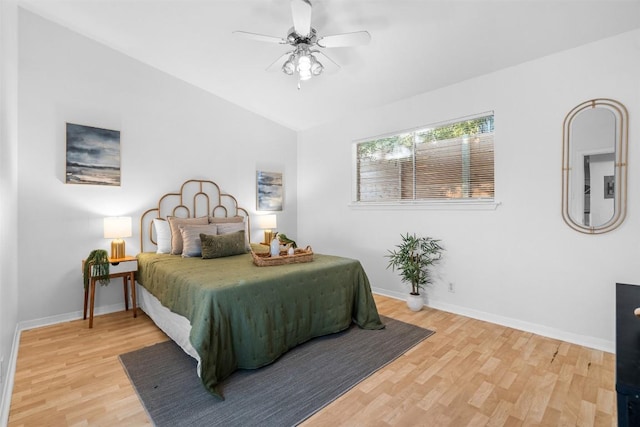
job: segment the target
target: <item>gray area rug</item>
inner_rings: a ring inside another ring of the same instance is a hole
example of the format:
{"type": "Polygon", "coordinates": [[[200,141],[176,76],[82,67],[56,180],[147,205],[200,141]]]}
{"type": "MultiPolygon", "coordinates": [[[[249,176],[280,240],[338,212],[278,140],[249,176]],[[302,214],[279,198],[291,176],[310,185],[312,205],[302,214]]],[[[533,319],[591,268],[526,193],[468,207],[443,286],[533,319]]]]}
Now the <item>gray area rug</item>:
{"type": "Polygon", "coordinates": [[[292,426],[303,421],[350,389],[364,379],[431,335],[432,331],[392,319],[382,317],[387,328],[380,330],[363,330],[354,326],[343,332],[314,339],[291,350],[271,365],[255,370],[238,370],[221,384],[225,398],[222,402],[206,391],[196,373],[196,361],[185,353],[171,340],[119,356],[150,418],[158,426],[292,426]]]}

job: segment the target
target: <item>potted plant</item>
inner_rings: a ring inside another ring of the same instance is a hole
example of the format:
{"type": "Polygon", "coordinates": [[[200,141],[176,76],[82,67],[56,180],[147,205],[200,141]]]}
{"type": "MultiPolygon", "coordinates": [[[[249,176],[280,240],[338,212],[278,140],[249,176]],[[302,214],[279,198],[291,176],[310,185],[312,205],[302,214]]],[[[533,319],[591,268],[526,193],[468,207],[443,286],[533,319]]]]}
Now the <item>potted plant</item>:
{"type": "Polygon", "coordinates": [[[420,294],[420,289],[432,282],[429,273],[429,268],[439,260],[440,260],[443,249],[439,241],[430,237],[417,237],[415,234],[411,235],[408,233],[405,235],[401,235],[402,241],[394,250],[388,250],[389,263],[387,267],[399,271],[402,282],[406,282],[411,284],[411,291],[406,304],[414,311],[418,311],[422,309],[424,303],[420,294]]]}
{"type": "Polygon", "coordinates": [[[107,285],[110,283],[109,272],[109,258],[106,250],[98,249],[92,251],[84,261],[83,266],[83,278],[85,290],[88,288],[91,276],[95,276],[101,285],[107,285]]]}

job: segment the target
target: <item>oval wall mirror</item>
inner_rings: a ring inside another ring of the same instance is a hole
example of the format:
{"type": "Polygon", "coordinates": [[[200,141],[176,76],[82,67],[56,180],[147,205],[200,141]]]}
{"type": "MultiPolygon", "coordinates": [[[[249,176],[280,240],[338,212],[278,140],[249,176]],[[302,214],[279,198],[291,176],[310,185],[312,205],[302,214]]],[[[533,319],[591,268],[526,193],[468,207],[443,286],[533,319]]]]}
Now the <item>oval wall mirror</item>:
{"type": "Polygon", "coordinates": [[[622,223],[626,215],[627,158],[628,136],[628,114],[625,106],[615,100],[602,98],[587,101],[577,106],[568,113],[564,121],[563,150],[562,214],[565,221],[571,228],[584,233],[593,234],[605,233],[614,229],[622,223]]]}

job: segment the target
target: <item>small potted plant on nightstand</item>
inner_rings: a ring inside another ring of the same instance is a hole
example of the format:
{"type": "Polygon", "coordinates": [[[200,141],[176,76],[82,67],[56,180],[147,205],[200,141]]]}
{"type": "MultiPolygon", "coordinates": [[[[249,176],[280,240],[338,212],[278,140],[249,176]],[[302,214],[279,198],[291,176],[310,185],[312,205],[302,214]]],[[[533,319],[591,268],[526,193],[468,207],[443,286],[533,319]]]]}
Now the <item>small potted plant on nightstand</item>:
{"type": "Polygon", "coordinates": [[[401,235],[402,241],[394,250],[388,250],[389,263],[387,267],[399,271],[402,282],[406,282],[411,284],[411,291],[407,299],[407,304],[410,309],[414,311],[420,311],[424,305],[424,301],[420,295],[420,289],[432,282],[429,273],[429,268],[439,260],[441,259],[443,249],[439,241],[430,237],[417,237],[415,234],[411,235],[408,233],[405,235],[401,235]]]}

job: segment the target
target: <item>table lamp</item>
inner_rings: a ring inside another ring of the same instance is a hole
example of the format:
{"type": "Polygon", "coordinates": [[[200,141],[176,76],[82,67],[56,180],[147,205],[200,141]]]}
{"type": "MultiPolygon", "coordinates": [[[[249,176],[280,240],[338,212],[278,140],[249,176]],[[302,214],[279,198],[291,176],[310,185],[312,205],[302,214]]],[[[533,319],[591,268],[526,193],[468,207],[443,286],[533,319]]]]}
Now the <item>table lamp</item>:
{"type": "Polygon", "coordinates": [[[275,214],[271,214],[267,215],[262,215],[258,217],[258,227],[264,229],[264,243],[269,244],[274,236],[273,232],[277,227],[277,218],[275,214]]]}
{"type": "Polygon", "coordinates": [[[132,221],[131,217],[106,217],[104,220],[104,238],[109,238],[113,239],[111,243],[111,258],[116,259],[125,258],[125,243],[123,238],[132,236],[132,221]]]}

